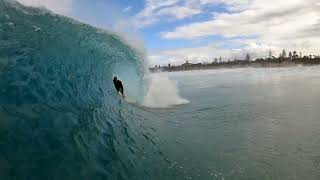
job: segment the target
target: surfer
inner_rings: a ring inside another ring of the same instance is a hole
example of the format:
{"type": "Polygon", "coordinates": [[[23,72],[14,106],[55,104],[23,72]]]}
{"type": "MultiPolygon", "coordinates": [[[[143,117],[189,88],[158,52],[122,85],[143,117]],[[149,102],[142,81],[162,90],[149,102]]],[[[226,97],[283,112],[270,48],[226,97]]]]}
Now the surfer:
{"type": "Polygon", "coordinates": [[[121,81],[116,78],[118,77],[114,77],[113,80],[114,85],[117,91],[125,98],[124,91],[124,89],[121,81]]]}

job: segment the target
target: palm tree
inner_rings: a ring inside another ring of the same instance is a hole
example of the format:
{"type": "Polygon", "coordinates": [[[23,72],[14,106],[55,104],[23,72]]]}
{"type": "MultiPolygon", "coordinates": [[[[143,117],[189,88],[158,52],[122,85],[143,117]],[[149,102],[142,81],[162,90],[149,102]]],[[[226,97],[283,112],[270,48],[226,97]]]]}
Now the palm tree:
{"type": "Polygon", "coordinates": [[[269,50],[269,58],[272,58],[272,52],[273,51],[269,50]]]}
{"type": "Polygon", "coordinates": [[[249,61],[251,60],[250,54],[248,52],[246,55],[246,60],[249,61]]]}
{"type": "Polygon", "coordinates": [[[282,53],[282,57],[286,58],[287,55],[285,49],[283,49],[282,53]]]}
{"type": "Polygon", "coordinates": [[[290,60],[292,60],[292,52],[290,50],[289,55],[290,60]]]}
{"type": "Polygon", "coordinates": [[[296,51],[293,51],[293,59],[296,59],[297,57],[298,56],[296,51]]]}

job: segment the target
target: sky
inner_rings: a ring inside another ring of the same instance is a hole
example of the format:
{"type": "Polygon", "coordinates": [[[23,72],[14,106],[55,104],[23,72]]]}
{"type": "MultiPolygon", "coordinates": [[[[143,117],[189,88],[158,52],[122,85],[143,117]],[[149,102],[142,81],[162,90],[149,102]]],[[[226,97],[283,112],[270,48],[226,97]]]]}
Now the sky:
{"type": "Polygon", "coordinates": [[[275,57],[285,48],[287,52],[295,50],[305,55],[314,54],[320,54],[320,0],[194,0],[17,0],[22,4],[30,6],[37,6],[44,7],[56,13],[71,17],[94,26],[117,32],[129,41],[131,45],[144,50],[150,65],[177,64],[183,63],[187,60],[194,63],[201,62],[211,62],[215,57],[225,60],[244,59],[245,53],[250,53],[252,58],[267,57],[270,50],[275,57]]]}

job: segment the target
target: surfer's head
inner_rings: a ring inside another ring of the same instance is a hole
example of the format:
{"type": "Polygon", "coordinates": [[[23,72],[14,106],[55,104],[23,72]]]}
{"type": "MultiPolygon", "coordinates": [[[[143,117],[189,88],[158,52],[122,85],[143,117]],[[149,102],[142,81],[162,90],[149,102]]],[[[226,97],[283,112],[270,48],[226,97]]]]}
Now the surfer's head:
{"type": "Polygon", "coordinates": [[[115,81],[117,81],[117,77],[116,76],[112,79],[115,81]]]}

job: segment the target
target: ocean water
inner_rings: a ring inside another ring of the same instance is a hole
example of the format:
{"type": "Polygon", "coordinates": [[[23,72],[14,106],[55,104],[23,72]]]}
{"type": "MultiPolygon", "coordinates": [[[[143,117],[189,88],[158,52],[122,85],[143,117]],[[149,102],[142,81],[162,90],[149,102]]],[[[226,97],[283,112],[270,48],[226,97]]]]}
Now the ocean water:
{"type": "Polygon", "coordinates": [[[319,110],[320,100],[318,93],[320,89],[319,67],[301,67],[278,69],[241,69],[149,74],[145,69],[145,59],[142,53],[129,45],[118,35],[86,25],[71,19],[53,14],[47,10],[24,7],[14,1],[0,0],[0,179],[8,180],[79,179],[105,180],[194,179],[204,180],[209,179],[306,179],[315,180],[320,178],[320,114],[319,110]],[[123,81],[128,101],[123,100],[115,91],[111,80],[115,74],[123,81]]]}
{"type": "Polygon", "coordinates": [[[175,166],[179,168],[186,179],[225,179],[244,180],[251,179],[268,180],[272,179],[283,180],[302,179],[315,180],[320,178],[320,112],[318,107],[320,103],[320,67],[296,67],[292,68],[256,69],[239,69],[183,72],[171,73],[163,75],[176,80],[182,97],[188,99],[191,103],[172,108],[151,110],[158,118],[152,122],[152,126],[156,129],[162,142],[161,146],[175,166]]]}
{"type": "Polygon", "coordinates": [[[168,164],[155,139],[154,130],[143,125],[146,119],[152,118],[152,114],[145,111],[139,106],[134,104],[142,104],[142,100],[145,93],[144,76],[144,65],[141,53],[138,53],[114,33],[110,33],[81,23],[71,19],[53,14],[47,10],[24,7],[14,1],[0,0],[0,180],[15,179],[27,180],[46,179],[149,179],[153,177],[163,177],[163,171],[168,164]],[[124,100],[116,93],[112,80],[113,75],[117,75],[126,86],[126,94],[131,103],[124,100]]]}

